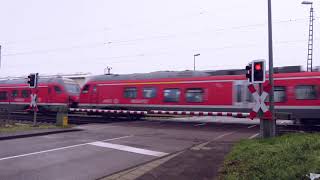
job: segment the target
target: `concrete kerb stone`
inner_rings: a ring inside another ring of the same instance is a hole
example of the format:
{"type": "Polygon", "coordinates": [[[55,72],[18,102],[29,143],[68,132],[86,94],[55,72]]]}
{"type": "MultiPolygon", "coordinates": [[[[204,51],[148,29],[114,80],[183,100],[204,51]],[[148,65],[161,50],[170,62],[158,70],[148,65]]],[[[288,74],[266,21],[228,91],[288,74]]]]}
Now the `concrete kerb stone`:
{"type": "Polygon", "coordinates": [[[44,130],[37,132],[34,131],[30,133],[31,132],[22,132],[13,134],[9,134],[7,135],[5,134],[1,135],[0,133],[0,140],[8,140],[13,139],[24,138],[36,136],[43,136],[53,134],[63,133],[70,132],[78,131],[82,131],[82,129],[71,128],[69,129],[55,129],[44,131],[46,130],[44,130]]]}

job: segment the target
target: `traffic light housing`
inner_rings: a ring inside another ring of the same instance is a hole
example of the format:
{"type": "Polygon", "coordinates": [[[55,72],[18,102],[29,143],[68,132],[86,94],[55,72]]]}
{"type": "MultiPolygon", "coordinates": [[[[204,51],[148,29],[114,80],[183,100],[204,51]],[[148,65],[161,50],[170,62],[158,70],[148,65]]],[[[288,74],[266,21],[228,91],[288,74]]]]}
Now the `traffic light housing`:
{"type": "Polygon", "coordinates": [[[265,60],[255,60],[251,62],[246,66],[246,78],[247,78],[249,83],[251,84],[260,83],[264,83],[266,79],[265,74],[266,76],[266,73],[265,60]]]}
{"type": "Polygon", "coordinates": [[[252,62],[252,83],[264,83],[266,79],[265,74],[266,76],[266,73],[265,60],[256,60],[252,62]]]}
{"type": "Polygon", "coordinates": [[[33,73],[29,75],[28,78],[28,83],[30,88],[36,88],[38,83],[38,73],[33,73]]]}
{"type": "Polygon", "coordinates": [[[249,63],[246,67],[246,78],[247,78],[249,83],[252,83],[252,63],[249,63]]]}

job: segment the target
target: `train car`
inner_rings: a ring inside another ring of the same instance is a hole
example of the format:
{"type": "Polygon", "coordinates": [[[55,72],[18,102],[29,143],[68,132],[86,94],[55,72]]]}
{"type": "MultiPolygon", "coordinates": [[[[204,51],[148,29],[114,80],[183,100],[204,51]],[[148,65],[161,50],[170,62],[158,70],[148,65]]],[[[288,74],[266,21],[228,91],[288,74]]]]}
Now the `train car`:
{"type": "MultiPolygon", "coordinates": [[[[38,97],[37,100],[37,104],[40,111],[57,111],[58,107],[62,105],[67,105],[70,107],[77,107],[79,98],[80,89],[79,85],[75,82],[73,80],[59,77],[45,78],[40,77],[38,81],[38,88],[36,89],[38,97]]],[[[0,80],[0,107],[5,108],[9,107],[15,110],[24,110],[28,109],[30,105],[31,99],[30,95],[32,91],[27,83],[27,79],[16,79],[12,80],[0,80]]]]}
{"type": "MultiPolygon", "coordinates": [[[[82,89],[80,95],[79,106],[85,108],[117,109],[130,110],[159,110],[202,111],[225,112],[249,112],[254,104],[251,93],[247,89],[248,83],[244,75],[214,75],[206,72],[194,71],[183,71],[181,72],[158,72],[142,74],[114,75],[105,75],[95,76],[89,79],[82,89]]],[[[297,72],[295,73],[279,73],[274,75],[275,83],[274,93],[275,97],[275,107],[277,112],[288,113],[298,120],[311,119],[320,119],[320,72],[297,72]]]]}

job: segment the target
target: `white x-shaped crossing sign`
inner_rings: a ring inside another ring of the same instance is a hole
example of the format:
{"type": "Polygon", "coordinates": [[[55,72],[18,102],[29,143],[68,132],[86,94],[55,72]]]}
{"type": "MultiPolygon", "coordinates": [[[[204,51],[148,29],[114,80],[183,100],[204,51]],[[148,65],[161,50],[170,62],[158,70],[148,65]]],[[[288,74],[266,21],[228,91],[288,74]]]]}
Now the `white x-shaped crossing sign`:
{"type": "Polygon", "coordinates": [[[32,108],[36,108],[37,106],[37,94],[31,94],[31,100],[30,107],[32,108]]]}
{"type": "Polygon", "coordinates": [[[264,87],[264,90],[260,96],[259,94],[252,83],[248,87],[249,91],[252,93],[254,100],[255,98],[256,103],[251,112],[249,117],[250,119],[254,119],[257,115],[257,114],[260,109],[262,110],[264,114],[264,118],[267,119],[271,119],[272,115],[268,107],[265,103],[265,99],[266,99],[271,89],[271,87],[268,83],[268,85],[264,87]]]}

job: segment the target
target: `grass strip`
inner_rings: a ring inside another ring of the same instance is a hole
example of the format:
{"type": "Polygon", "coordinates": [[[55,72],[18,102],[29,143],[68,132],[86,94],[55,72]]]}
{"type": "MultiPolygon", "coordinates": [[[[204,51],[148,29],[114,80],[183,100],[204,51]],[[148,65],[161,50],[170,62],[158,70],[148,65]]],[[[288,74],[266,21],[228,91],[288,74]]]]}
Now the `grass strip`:
{"type": "Polygon", "coordinates": [[[4,127],[0,127],[0,133],[6,133],[21,132],[33,130],[42,129],[49,129],[60,128],[54,125],[46,124],[41,124],[34,127],[34,126],[31,125],[33,124],[16,123],[12,124],[8,124],[4,127]]]}
{"type": "Polygon", "coordinates": [[[242,179],[248,180],[249,179],[266,179],[270,180],[279,179],[310,179],[306,176],[310,173],[320,173],[320,134],[288,134],[283,136],[267,139],[263,139],[243,140],[233,147],[233,149],[230,154],[226,157],[223,168],[220,172],[219,179],[235,180],[242,179]]]}

